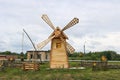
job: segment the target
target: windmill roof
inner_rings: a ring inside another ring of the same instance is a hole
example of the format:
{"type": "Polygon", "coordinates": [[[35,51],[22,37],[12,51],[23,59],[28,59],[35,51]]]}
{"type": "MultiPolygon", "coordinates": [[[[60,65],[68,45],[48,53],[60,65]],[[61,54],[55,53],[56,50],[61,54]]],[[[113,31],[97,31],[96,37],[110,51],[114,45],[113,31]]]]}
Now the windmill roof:
{"type": "MultiPolygon", "coordinates": [[[[61,32],[61,35],[64,37],[62,38],[68,39],[67,35],[63,32],[61,32]]],[[[48,37],[52,37],[55,33],[54,32],[48,37]]]]}

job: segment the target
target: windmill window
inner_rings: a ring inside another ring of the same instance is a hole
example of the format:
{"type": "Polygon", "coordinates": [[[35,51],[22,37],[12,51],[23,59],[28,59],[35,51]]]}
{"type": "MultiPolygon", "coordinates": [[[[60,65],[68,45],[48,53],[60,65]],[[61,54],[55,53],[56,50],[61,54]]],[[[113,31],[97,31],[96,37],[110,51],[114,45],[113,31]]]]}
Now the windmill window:
{"type": "Polygon", "coordinates": [[[47,53],[46,52],[46,56],[45,57],[47,61],[48,57],[47,53]]]}
{"type": "Polygon", "coordinates": [[[61,48],[61,43],[56,43],[56,48],[61,48]]]}
{"type": "Polygon", "coordinates": [[[30,56],[31,60],[33,57],[32,53],[30,56]]]}
{"type": "Polygon", "coordinates": [[[41,54],[37,54],[37,59],[40,59],[41,58],[41,54]]]}

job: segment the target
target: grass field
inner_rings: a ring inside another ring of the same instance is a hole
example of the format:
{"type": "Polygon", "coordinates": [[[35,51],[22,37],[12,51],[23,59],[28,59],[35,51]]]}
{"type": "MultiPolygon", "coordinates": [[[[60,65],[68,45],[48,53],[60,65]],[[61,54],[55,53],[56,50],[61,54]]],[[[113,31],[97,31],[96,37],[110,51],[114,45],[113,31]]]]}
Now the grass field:
{"type": "MultiPolygon", "coordinates": [[[[92,71],[92,68],[87,68],[83,70],[77,69],[78,70],[62,69],[47,69],[49,68],[49,64],[47,63],[40,65],[40,70],[38,71],[22,71],[21,69],[17,68],[6,68],[4,71],[0,72],[0,80],[120,80],[120,69],[110,69],[106,71],[92,71]]],[[[70,66],[78,66],[78,63],[76,62],[72,62],[71,61],[70,66]]]]}

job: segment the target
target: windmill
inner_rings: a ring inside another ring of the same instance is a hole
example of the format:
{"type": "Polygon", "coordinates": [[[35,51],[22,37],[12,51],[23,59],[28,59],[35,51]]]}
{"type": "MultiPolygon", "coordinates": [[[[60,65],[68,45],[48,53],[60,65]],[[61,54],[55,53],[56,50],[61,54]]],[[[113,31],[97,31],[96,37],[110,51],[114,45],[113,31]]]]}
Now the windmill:
{"type": "Polygon", "coordinates": [[[52,34],[47,38],[49,39],[47,39],[42,42],[37,44],[37,48],[40,50],[41,49],[51,41],[51,45],[50,60],[50,68],[69,68],[68,60],[67,51],[72,54],[75,50],[67,41],[66,43],[66,39],[68,39],[68,38],[64,32],[62,32],[73,26],[79,22],[79,19],[77,18],[72,19],[63,29],[61,29],[58,27],[55,28],[49,18],[46,14],[43,14],[41,18],[54,30],[52,34]]]}

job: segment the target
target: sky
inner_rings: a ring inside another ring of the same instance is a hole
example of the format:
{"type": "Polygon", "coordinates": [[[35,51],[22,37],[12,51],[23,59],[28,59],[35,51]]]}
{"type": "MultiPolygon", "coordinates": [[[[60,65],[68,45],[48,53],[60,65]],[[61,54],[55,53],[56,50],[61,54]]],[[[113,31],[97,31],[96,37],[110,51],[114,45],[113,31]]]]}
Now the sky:
{"type": "MultiPolygon", "coordinates": [[[[22,38],[23,28],[25,29],[35,44],[37,44],[48,38],[48,37],[53,31],[41,18],[42,14],[47,14],[54,25],[55,27],[59,26],[62,29],[66,25],[75,17],[79,18],[79,23],[72,27],[64,31],[64,32],[69,38],[68,42],[74,47],[77,52],[83,52],[83,47],[85,44],[86,48],[86,52],[93,51],[91,52],[98,51],[113,50],[120,54],[120,4],[120,0],[0,0],[0,47],[0,51],[7,51],[18,52],[18,53],[22,52],[22,38]]],[[[28,50],[34,49],[30,41],[26,35],[24,35],[24,40],[23,51],[25,52],[28,50]]],[[[42,50],[49,50],[50,48],[50,42],[49,44],[45,46],[42,50]]]]}

